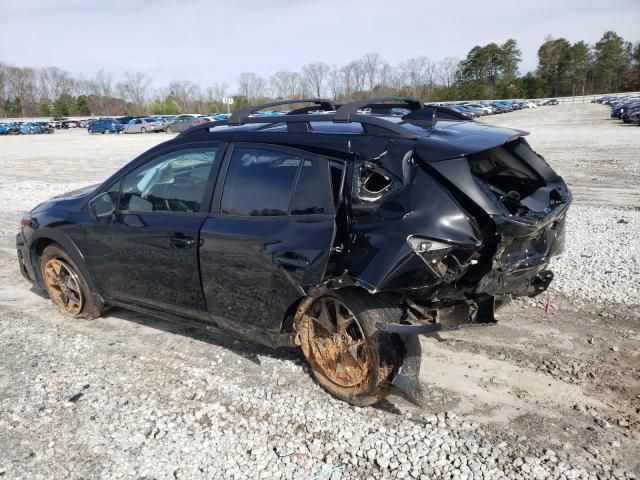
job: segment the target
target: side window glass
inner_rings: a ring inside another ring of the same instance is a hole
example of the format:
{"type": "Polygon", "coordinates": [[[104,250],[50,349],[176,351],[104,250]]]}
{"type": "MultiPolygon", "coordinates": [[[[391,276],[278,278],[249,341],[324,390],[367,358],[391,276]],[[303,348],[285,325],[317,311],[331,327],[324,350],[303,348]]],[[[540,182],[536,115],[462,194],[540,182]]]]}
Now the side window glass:
{"type": "Polygon", "coordinates": [[[268,216],[287,215],[292,190],[298,167],[303,159],[288,153],[256,148],[240,147],[234,150],[230,162],[224,185],[221,203],[221,213],[229,215],[268,216]]]}
{"type": "Polygon", "coordinates": [[[108,193],[114,206],[117,206],[119,202],[120,191],[121,185],[121,181],[117,181],[109,187],[106,193],[108,193]]]}
{"type": "Polygon", "coordinates": [[[118,210],[122,211],[143,212],[163,211],[168,212],[198,212],[202,203],[208,180],[212,167],[216,161],[217,151],[215,147],[182,150],[163,155],[154,159],[125,176],[123,181],[118,210]]]}
{"type": "Polygon", "coordinates": [[[298,179],[292,204],[291,215],[325,214],[329,214],[333,213],[331,194],[331,188],[329,184],[326,171],[327,167],[326,162],[322,162],[315,159],[305,159],[302,165],[298,179]]]}

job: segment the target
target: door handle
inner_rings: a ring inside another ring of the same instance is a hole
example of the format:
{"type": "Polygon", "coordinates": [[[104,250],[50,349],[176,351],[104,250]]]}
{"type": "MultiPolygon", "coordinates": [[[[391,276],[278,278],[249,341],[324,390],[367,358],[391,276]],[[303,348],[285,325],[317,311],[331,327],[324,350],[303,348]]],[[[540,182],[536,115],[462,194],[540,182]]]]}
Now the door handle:
{"type": "Polygon", "coordinates": [[[171,247],[177,248],[184,249],[193,247],[197,241],[192,237],[182,234],[176,233],[168,238],[168,242],[171,247]]]}

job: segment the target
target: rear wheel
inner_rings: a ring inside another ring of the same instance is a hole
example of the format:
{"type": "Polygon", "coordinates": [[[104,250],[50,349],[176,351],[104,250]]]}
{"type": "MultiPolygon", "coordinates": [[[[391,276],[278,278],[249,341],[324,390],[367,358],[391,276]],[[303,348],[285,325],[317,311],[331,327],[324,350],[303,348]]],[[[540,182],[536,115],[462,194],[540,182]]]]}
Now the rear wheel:
{"type": "Polygon", "coordinates": [[[172,126],[171,128],[170,126],[166,128],[166,133],[170,133],[169,134],[173,133],[172,126]]]}
{"type": "Polygon", "coordinates": [[[145,127],[142,127],[141,129],[141,133],[146,133],[146,131],[147,131],[145,127]]]}
{"type": "Polygon", "coordinates": [[[400,318],[400,310],[391,306],[375,297],[356,289],[345,289],[316,299],[303,312],[299,312],[296,323],[302,350],[317,380],[329,393],[342,400],[357,406],[366,406],[374,404],[388,396],[391,381],[401,365],[404,353],[404,347],[398,336],[379,330],[377,326],[380,323],[397,322],[400,318]]]}
{"type": "Polygon", "coordinates": [[[61,313],[74,317],[91,319],[99,317],[101,312],[92,295],[89,287],[80,270],[67,253],[56,245],[50,245],[44,249],[40,262],[42,276],[45,286],[50,298],[57,307],[61,313]]]}

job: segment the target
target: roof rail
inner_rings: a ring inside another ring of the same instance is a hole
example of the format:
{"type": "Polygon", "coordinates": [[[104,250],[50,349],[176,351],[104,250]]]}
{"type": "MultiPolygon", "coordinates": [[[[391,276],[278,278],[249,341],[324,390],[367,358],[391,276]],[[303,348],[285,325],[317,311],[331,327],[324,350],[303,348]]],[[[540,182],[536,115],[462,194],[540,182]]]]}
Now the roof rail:
{"type": "Polygon", "coordinates": [[[251,106],[249,106],[235,111],[228,120],[228,125],[243,125],[249,117],[254,113],[260,110],[271,107],[293,104],[306,103],[313,103],[320,106],[324,110],[331,111],[335,110],[335,106],[333,102],[327,99],[315,98],[308,99],[286,100],[251,106]]]}
{"type": "Polygon", "coordinates": [[[406,108],[412,111],[418,110],[423,108],[422,102],[418,99],[414,97],[398,97],[391,96],[387,97],[376,97],[368,99],[351,102],[340,106],[337,110],[334,116],[334,122],[348,122],[352,121],[352,116],[357,115],[359,110],[366,108],[379,108],[383,107],[388,108],[392,108],[399,107],[406,108]],[[391,101],[402,102],[403,103],[399,105],[396,104],[390,105],[382,103],[391,101]]]}
{"type": "MultiPolygon", "coordinates": [[[[246,117],[240,125],[249,124],[272,124],[285,123],[290,133],[304,133],[311,132],[311,122],[334,122],[334,113],[325,113],[313,114],[307,113],[305,114],[300,114],[264,117],[260,116],[246,117]]],[[[371,115],[358,114],[352,116],[350,122],[359,123],[373,135],[384,135],[414,140],[418,138],[417,134],[402,126],[379,117],[371,115]]],[[[237,125],[231,125],[228,120],[221,120],[193,126],[180,134],[180,136],[185,136],[190,135],[199,131],[208,130],[221,126],[239,126],[237,125]]]]}

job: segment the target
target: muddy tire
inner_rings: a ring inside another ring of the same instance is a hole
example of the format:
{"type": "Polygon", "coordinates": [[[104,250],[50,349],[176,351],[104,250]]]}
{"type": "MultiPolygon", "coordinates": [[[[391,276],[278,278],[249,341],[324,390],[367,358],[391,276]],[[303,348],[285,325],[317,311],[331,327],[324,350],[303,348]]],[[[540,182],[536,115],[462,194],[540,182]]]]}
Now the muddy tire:
{"type": "Polygon", "coordinates": [[[57,245],[49,245],[44,250],[40,259],[41,272],[45,287],[50,298],[61,313],[75,318],[92,319],[98,318],[102,313],[100,308],[96,303],[89,287],[80,270],[68,254],[57,245]]]}
{"type": "Polygon", "coordinates": [[[332,395],[353,405],[360,406],[374,405],[389,394],[390,384],[402,363],[404,355],[404,345],[398,336],[379,330],[376,325],[381,323],[396,322],[400,319],[400,310],[359,289],[344,289],[303,303],[302,310],[296,315],[296,325],[302,350],[318,382],[332,395]]]}

